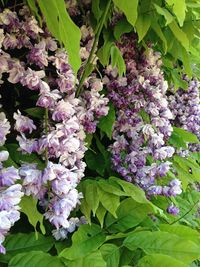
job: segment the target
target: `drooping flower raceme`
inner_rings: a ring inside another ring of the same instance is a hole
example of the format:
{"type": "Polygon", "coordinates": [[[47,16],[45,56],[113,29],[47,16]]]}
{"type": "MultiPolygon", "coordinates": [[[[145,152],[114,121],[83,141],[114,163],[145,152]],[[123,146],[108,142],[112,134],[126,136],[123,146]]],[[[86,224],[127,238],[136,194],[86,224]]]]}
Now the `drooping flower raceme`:
{"type": "Polygon", "coordinates": [[[170,136],[173,130],[170,121],[174,117],[169,108],[166,95],[167,83],[163,78],[163,74],[160,68],[161,64],[159,53],[153,53],[151,49],[146,54],[138,49],[136,45],[136,39],[130,35],[126,35],[122,38],[122,42],[118,44],[126,64],[127,72],[125,77],[120,77],[116,69],[108,65],[104,79],[108,92],[108,96],[116,108],[117,120],[115,124],[113,135],[114,142],[111,148],[113,169],[119,173],[126,180],[137,184],[146,191],[147,195],[157,195],[174,196],[181,193],[181,183],[177,180],[175,190],[173,181],[169,182],[167,186],[159,185],[159,179],[163,178],[171,168],[171,164],[166,160],[172,157],[175,151],[173,147],[166,144],[166,142],[170,136]]]}

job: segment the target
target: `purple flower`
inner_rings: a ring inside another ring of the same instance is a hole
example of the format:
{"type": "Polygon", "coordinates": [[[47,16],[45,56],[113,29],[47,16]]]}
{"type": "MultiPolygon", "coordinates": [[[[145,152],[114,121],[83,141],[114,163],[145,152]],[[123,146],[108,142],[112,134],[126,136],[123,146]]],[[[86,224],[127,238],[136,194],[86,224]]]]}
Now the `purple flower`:
{"type": "Polygon", "coordinates": [[[13,185],[16,181],[16,180],[20,179],[19,174],[18,176],[18,171],[15,167],[11,166],[12,167],[5,168],[1,168],[0,171],[0,186],[8,186],[13,185]]]}
{"type": "Polygon", "coordinates": [[[172,205],[168,206],[167,211],[168,213],[174,215],[174,216],[178,215],[180,211],[178,207],[177,208],[174,204],[170,204],[172,205]]]}
{"type": "Polygon", "coordinates": [[[23,133],[29,131],[29,133],[33,133],[31,132],[36,129],[36,127],[31,119],[25,116],[21,115],[21,112],[18,110],[16,114],[15,112],[13,117],[16,121],[15,126],[15,130],[17,130],[19,132],[23,133]]]}

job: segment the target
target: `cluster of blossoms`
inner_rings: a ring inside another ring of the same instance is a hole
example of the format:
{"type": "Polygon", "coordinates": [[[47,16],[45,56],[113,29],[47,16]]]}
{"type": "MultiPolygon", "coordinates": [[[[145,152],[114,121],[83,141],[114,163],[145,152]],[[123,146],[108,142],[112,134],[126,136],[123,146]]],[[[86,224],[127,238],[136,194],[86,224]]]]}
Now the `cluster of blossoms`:
{"type": "Polygon", "coordinates": [[[120,77],[116,69],[108,65],[104,79],[108,92],[108,96],[115,106],[117,118],[114,128],[113,135],[114,142],[111,147],[113,169],[128,181],[137,184],[146,191],[147,196],[154,195],[175,196],[181,193],[181,182],[177,179],[169,181],[167,185],[163,185],[164,183],[163,178],[171,168],[171,164],[167,159],[172,157],[175,151],[173,147],[166,145],[167,141],[171,134],[173,129],[169,120],[173,119],[173,115],[169,108],[166,95],[167,83],[164,79],[161,69],[161,63],[159,54],[153,52],[150,48],[147,55],[136,48],[136,39],[131,35],[124,35],[122,41],[118,45],[125,60],[127,72],[125,77],[120,77]]]}
{"type": "MultiPolygon", "coordinates": [[[[22,189],[21,185],[16,183],[20,178],[18,171],[14,166],[12,166],[5,168],[2,163],[7,160],[9,156],[8,152],[4,150],[0,152],[0,253],[5,254],[5,249],[2,244],[4,240],[6,235],[14,224],[20,218],[20,214],[19,210],[20,208],[18,205],[23,195],[22,189]]],[[[0,114],[0,145],[4,145],[6,140],[6,136],[10,131],[10,125],[4,113],[2,111],[0,114]]]]}
{"type": "MultiPolygon", "coordinates": [[[[24,6],[18,13],[5,9],[0,15],[0,69],[1,85],[4,81],[4,74],[8,75],[8,83],[15,84],[21,88],[26,88],[32,91],[33,95],[38,96],[35,105],[44,111],[43,124],[34,121],[30,118],[24,115],[22,110],[15,110],[13,117],[15,121],[14,131],[18,132],[17,139],[21,152],[28,154],[37,153],[45,163],[46,167],[42,170],[38,168],[37,164],[32,164],[24,162],[19,169],[19,176],[11,181],[21,178],[22,188],[25,195],[34,197],[39,200],[40,205],[44,208],[44,215],[56,228],[53,234],[56,238],[65,236],[77,226],[85,221],[77,218],[69,218],[71,212],[80,202],[82,194],[78,192],[76,188],[81,179],[84,175],[85,165],[83,159],[86,149],[84,141],[86,132],[90,133],[95,131],[98,119],[108,113],[108,99],[99,93],[102,89],[102,82],[94,75],[88,78],[84,85],[86,90],[81,94],[80,98],[75,98],[75,90],[77,82],[69,63],[67,53],[62,49],[58,48],[57,44],[48,31],[39,27],[37,21],[32,17],[28,8],[24,6]],[[13,57],[13,51],[17,52],[18,58],[13,57]]],[[[92,33],[84,26],[82,30],[83,36],[82,40],[83,44],[88,43],[88,47],[86,52],[91,50],[92,41],[92,33]]],[[[0,136],[3,145],[5,141],[5,135],[9,130],[6,119],[2,120],[2,132],[0,136]]],[[[13,201],[14,205],[19,203],[21,195],[17,192],[18,200],[13,201]]],[[[18,184],[16,190],[20,191],[21,187],[18,184]]],[[[0,188],[5,185],[0,181],[0,188]]],[[[12,218],[11,226],[16,219],[12,218]]],[[[85,55],[83,50],[80,54],[85,55]]],[[[85,60],[87,56],[81,58],[85,60]]],[[[19,206],[15,206],[16,211],[19,206]]]]}
{"type": "MultiPolygon", "coordinates": [[[[177,127],[183,128],[184,129],[194,134],[200,139],[200,100],[199,91],[200,85],[199,81],[193,78],[194,79],[189,80],[189,79],[185,77],[184,79],[188,82],[188,86],[187,90],[179,89],[178,89],[176,93],[172,94],[168,97],[169,105],[174,117],[173,124],[177,127]]],[[[200,146],[197,144],[190,144],[189,147],[190,150],[200,150],[200,146]]]]}

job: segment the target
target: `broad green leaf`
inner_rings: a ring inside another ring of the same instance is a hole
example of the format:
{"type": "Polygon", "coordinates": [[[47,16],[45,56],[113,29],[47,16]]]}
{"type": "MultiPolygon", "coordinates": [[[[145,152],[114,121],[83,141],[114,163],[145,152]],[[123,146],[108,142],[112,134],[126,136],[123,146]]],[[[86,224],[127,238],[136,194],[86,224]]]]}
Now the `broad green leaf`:
{"type": "Polygon", "coordinates": [[[116,185],[118,184],[113,184],[109,183],[110,181],[111,180],[106,180],[102,179],[98,181],[98,186],[104,191],[108,193],[109,193],[119,196],[126,196],[127,194],[121,189],[116,185]]]}
{"type": "Polygon", "coordinates": [[[162,231],[172,233],[179,236],[179,237],[187,239],[192,241],[200,245],[200,236],[199,232],[195,230],[190,227],[183,225],[176,225],[163,224],[159,225],[159,227],[162,231]]]}
{"type": "Polygon", "coordinates": [[[107,267],[106,262],[104,260],[100,251],[96,251],[92,253],[91,253],[87,256],[83,258],[82,258],[72,261],[65,262],[67,263],[67,267],[107,267]]]}
{"type": "Polygon", "coordinates": [[[43,234],[46,232],[43,224],[43,216],[37,209],[37,201],[35,198],[34,200],[32,196],[24,196],[21,201],[19,205],[21,208],[21,212],[23,212],[27,216],[30,223],[34,228],[36,233],[37,238],[38,237],[38,233],[37,232],[36,227],[39,221],[39,223],[40,229],[43,234]]]}
{"type": "Polygon", "coordinates": [[[138,4],[138,0],[113,0],[114,4],[122,11],[123,11],[129,23],[133,26],[134,26],[137,19],[137,12],[138,4]]]}
{"type": "Polygon", "coordinates": [[[171,136],[169,140],[169,143],[179,148],[181,147],[186,148],[187,148],[187,143],[199,143],[199,141],[196,135],[185,130],[181,128],[173,127],[173,131],[171,136]]]}
{"type": "Polygon", "coordinates": [[[188,264],[200,257],[200,252],[199,247],[193,242],[186,239],[181,238],[173,234],[165,232],[158,231],[156,232],[144,231],[142,232],[138,232],[131,234],[125,239],[123,243],[128,249],[133,250],[137,248],[142,249],[145,253],[149,255],[154,254],[162,254],[167,255],[188,264]]]}
{"type": "Polygon", "coordinates": [[[170,29],[174,35],[174,36],[181,44],[186,50],[187,52],[189,49],[189,41],[186,34],[184,33],[175,21],[174,21],[170,23],[169,26],[170,29]]]}
{"type": "Polygon", "coordinates": [[[102,65],[104,66],[108,65],[110,57],[110,50],[113,44],[113,41],[112,40],[108,40],[106,41],[105,41],[104,45],[98,50],[97,55],[102,65]]]}
{"type": "Polygon", "coordinates": [[[9,262],[8,267],[44,267],[48,266],[57,267],[65,267],[65,266],[60,259],[56,256],[51,256],[50,254],[39,251],[31,251],[29,252],[18,254],[12,258],[9,262]]]}
{"type": "Polygon", "coordinates": [[[15,234],[11,234],[7,236],[5,242],[4,240],[4,245],[6,248],[6,254],[4,255],[0,254],[0,262],[6,262],[6,263],[13,257],[17,254],[30,251],[40,251],[47,252],[54,244],[54,242],[53,237],[47,237],[42,235],[38,233],[38,238],[36,239],[35,233],[31,233],[27,234],[23,233],[19,233],[15,234]]]}
{"type": "Polygon", "coordinates": [[[96,171],[99,175],[104,176],[104,174],[106,167],[106,163],[104,158],[103,158],[101,153],[89,150],[85,153],[85,159],[86,163],[89,168],[90,169],[96,171]]]}
{"type": "Polygon", "coordinates": [[[173,6],[173,11],[176,16],[179,23],[182,28],[183,24],[183,23],[185,19],[186,8],[186,4],[185,0],[166,0],[167,3],[171,6],[173,6]]]}
{"type": "Polygon", "coordinates": [[[105,260],[107,265],[105,266],[109,267],[113,267],[115,266],[117,267],[119,264],[120,253],[119,252],[119,247],[115,246],[117,245],[111,244],[103,244],[105,245],[101,246],[100,251],[102,255],[104,260],[105,260]]]}
{"type": "Polygon", "coordinates": [[[81,225],[78,230],[78,231],[73,234],[72,239],[72,246],[69,248],[64,249],[60,254],[59,256],[63,257],[70,260],[74,260],[78,258],[84,257],[86,256],[100,247],[104,242],[106,238],[105,234],[103,233],[101,228],[97,225],[94,224],[90,225],[81,225]]]}
{"type": "Polygon", "coordinates": [[[162,7],[161,9],[161,7],[154,3],[154,5],[156,9],[157,13],[165,17],[166,22],[165,26],[166,24],[166,26],[174,20],[174,19],[170,12],[166,9],[162,7]]]}
{"type": "Polygon", "coordinates": [[[151,25],[152,27],[152,28],[158,36],[163,43],[163,48],[165,54],[167,51],[167,41],[164,34],[163,33],[163,32],[160,26],[156,20],[153,20],[151,25]]]}
{"type": "Polygon", "coordinates": [[[190,59],[189,53],[186,51],[184,47],[181,47],[182,49],[181,48],[182,52],[182,61],[184,66],[184,70],[186,74],[187,74],[189,78],[192,78],[192,71],[190,59]]]}
{"type": "Polygon", "coordinates": [[[99,204],[98,208],[96,212],[96,216],[98,219],[100,223],[102,229],[104,224],[104,219],[107,211],[100,202],[100,206],[99,204]]]}
{"type": "Polygon", "coordinates": [[[116,39],[117,40],[119,40],[122,34],[123,35],[124,33],[128,33],[131,32],[133,28],[131,24],[129,24],[127,20],[125,19],[127,18],[123,18],[117,22],[114,28],[114,32],[113,32],[116,39]]]}
{"type": "Polygon", "coordinates": [[[137,267],[188,267],[188,265],[172,257],[166,255],[158,254],[151,254],[153,255],[148,255],[144,257],[140,260],[139,261],[137,267]]]}
{"type": "Polygon", "coordinates": [[[119,196],[106,192],[107,191],[102,190],[102,188],[98,187],[98,192],[99,200],[105,209],[109,212],[115,217],[116,217],[116,211],[120,204],[119,197],[119,196]]]}
{"type": "Polygon", "coordinates": [[[112,132],[115,121],[115,110],[113,105],[111,104],[109,108],[109,112],[108,112],[107,116],[103,117],[99,120],[98,127],[99,129],[100,127],[101,131],[105,132],[109,139],[113,138],[112,137],[112,132]]]}
{"type": "Polygon", "coordinates": [[[133,199],[129,198],[122,201],[116,213],[117,214],[117,218],[115,218],[108,214],[106,220],[106,226],[112,231],[118,231],[123,232],[129,229],[134,227],[143,221],[147,215],[147,214],[152,212],[152,208],[147,204],[143,204],[136,202],[133,199]]]}
{"type": "Polygon", "coordinates": [[[149,15],[141,14],[140,14],[137,19],[135,26],[136,30],[138,34],[138,42],[139,42],[144,38],[148,31],[150,27],[151,23],[151,17],[149,15]]]}
{"type": "Polygon", "coordinates": [[[49,30],[56,38],[61,44],[64,44],[64,46],[68,53],[69,57],[69,61],[75,73],[77,73],[78,70],[81,64],[81,60],[79,55],[80,45],[80,41],[81,35],[79,27],[77,27],[71,19],[69,15],[66,10],[65,1],[63,0],[39,0],[37,1],[42,12],[45,17],[47,25],[49,30]]]}

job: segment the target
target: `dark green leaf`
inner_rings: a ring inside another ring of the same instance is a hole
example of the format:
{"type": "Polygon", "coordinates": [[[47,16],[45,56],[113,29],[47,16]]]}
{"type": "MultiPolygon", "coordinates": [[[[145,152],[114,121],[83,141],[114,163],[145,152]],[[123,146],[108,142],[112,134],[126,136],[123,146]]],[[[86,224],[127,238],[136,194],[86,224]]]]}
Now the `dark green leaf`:
{"type": "Polygon", "coordinates": [[[113,126],[115,122],[115,110],[113,105],[111,104],[109,108],[109,112],[108,112],[107,116],[103,117],[99,120],[98,127],[99,128],[104,132],[105,132],[108,137],[109,138],[111,139],[112,138],[112,134],[113,126]]]}

